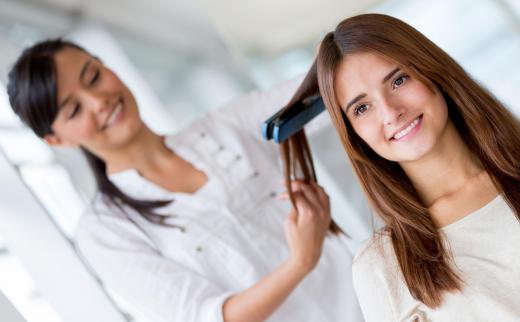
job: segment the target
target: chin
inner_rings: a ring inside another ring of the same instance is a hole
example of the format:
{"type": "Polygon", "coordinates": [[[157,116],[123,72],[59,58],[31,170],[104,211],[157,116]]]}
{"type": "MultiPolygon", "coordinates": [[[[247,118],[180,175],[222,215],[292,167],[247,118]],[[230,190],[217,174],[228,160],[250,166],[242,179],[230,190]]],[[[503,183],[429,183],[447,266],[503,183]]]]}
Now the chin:
{"type": "Polygon", "coordinates": [[[423,144],[423,145],[413,148],[406,152],[401,155],[400,158],[401,160],[397,162],[412,162],[417,161],[429,154],[432,149],[430,145],[423,144]]]}

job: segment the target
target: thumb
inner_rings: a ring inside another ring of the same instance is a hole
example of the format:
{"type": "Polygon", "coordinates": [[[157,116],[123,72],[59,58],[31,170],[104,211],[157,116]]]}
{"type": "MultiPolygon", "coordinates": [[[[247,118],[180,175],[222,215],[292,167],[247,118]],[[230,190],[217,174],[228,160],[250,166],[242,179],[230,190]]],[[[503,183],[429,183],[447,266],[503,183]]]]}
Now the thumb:
{"type": "Polygon", "coordinates": [[[298,216],[297,212],[293,207],[289,213],[289,214],[285,220],[289,222],[287,223],[296,224],[298,216]]]}
{"type": "Polygon", "coordinates": [[[285,220],[284,225],[284,227],[285,239],[288,245],[291,252],[292,254],[295,249],[295,245],[297,244],[297,218],[298,216],[296,210],[292,209],[289,213],[285,220]]]}
{"type": "Polygon", "coordinates": [[[287,233],[297,225],[297,218],[298,216],[296,210],[293,208],[288,215],[285,221],[285,227],[287,231],[287,233]]]}

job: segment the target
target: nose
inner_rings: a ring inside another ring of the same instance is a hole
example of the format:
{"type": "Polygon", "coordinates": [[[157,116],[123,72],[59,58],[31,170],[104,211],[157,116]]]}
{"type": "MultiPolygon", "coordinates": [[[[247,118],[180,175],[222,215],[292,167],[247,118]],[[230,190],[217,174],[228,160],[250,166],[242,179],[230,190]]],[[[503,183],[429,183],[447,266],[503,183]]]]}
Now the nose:
{"type": "Polygon", "coordinates": [[[110,105],[109,102],[109,96],[102,93],[98,91],[95,91],[91,89],[87,89],[83,91],[83,98],[85,102],[84,105],[96,114],[101,114],[107,111],[110,105]]]}
{"type": "Polygon", "coordinates": [[[380,103],[383,116],[383,121],[385,125],[389,125],[396,124],[399,120],[405,113],[405,109],[403,105],[393,100],[387,98],[383,98],[380,103]]]}

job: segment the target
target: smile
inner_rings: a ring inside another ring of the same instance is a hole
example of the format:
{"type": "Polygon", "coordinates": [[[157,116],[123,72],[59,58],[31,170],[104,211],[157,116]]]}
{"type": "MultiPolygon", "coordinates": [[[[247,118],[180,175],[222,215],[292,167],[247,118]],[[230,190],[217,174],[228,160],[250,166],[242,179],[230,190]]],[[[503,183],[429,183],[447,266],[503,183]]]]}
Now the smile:
{"type": "Polygon", "coordinates": [[[422,114],[416,118],[407,126],[403,129],[399,131],[392,136],[391,140],[399,141],[403,140],[408,137],[417,132],[420,126],[422,119],[422,114]]]}
{"type": "Polygon", "coordinates": [[[105,123],[103,127],[103,129],[105,129],[112,126],[120,121],[123,115],[123,111],[124,107],[122,101],[120,100],[117,105],[113,108],[112,112],[105,123]]]}

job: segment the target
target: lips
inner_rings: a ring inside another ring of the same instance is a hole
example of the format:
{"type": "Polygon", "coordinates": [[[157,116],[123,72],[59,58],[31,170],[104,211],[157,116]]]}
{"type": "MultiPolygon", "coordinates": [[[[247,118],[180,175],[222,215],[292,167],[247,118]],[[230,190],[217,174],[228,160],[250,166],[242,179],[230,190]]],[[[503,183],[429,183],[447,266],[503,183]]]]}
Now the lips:
{"type": "Polygon", "coordinates": [[[412,121],[397,131],[391,136],[390,140],[399,140],[405,137],[413,131],[420,123],[422,119],[423,113],[416,118],[412,121]]]}
{"type": "Polygon", "coordinates": [[[118,118],[122,112],[124,108],[123,102],[120,98],[117,102],[117,104],[113,107],[104,124],[102,127],[102,131],[116,123],[118,120],[118,118]]]}

